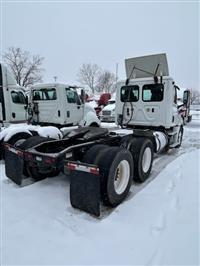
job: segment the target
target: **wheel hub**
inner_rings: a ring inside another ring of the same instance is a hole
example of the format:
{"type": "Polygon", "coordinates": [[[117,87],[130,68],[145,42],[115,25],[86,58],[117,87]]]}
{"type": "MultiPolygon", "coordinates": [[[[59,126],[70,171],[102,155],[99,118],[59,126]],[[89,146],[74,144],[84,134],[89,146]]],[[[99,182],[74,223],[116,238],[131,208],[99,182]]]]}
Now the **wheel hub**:
{"type": "Polygon", "coordinates": [[[122,194],[126,189],[127,185],[129,181],[130,175],[130,166],[128,162],[129,161],[124,160],[119,163],[119,164],[116,171],[114,181],[114,188],[116,193],[118,194],[122,194]]]}
{"type": "Polygon", "coordinates": [[[148,147],[147,146],[143,154],[142,163],[142,168],[144,173],[148,172],[149,169],[151,164],[152,156],[151,149],[148,147]]]}

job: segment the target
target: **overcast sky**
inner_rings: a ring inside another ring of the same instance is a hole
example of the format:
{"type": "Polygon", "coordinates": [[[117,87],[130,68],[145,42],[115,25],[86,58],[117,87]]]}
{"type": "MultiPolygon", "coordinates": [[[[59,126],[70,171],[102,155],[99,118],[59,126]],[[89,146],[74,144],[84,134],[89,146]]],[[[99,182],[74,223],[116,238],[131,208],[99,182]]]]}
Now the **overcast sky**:
{"type": "Polygon", "coordinates": [[[38,54],[45,57],[44,65],[45,69],[44,81],[48,82],[53,81],[53,76],[58,76],[58,81],[63,81],[67,83],[77,83],[77,73],[79,68],[82,63],[95,63],[115,73],[116,63],[120,64],[118,74],[120,79],[125,79],[124,62],[125,58],[157,53],[167,53],[170,74],[175,80],[177,84],[181,87],[200,89],[198,77],[199,71],[198,66],[199,56],[198,52],[199,48],[199,6],[198,2],[91,2],[64,2],[60,1],[34,2],[3,1],[2,6],[2,17],[1,22],[2,35],[2,48],[3,52],[10,46],[20,47],[31,52],[33,54],[38,54]]]}

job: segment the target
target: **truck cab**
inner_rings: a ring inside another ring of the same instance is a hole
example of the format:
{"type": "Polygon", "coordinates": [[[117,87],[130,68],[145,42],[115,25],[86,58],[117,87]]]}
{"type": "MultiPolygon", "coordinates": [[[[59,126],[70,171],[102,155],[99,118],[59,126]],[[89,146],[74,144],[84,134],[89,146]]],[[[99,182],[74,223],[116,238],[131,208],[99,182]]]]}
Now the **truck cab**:
{"type": "Polygon", "coordinates": [[[116,98],[116,122],[119,120],[120,114],[123,114],[123,123],[131,126],[154,127],[159,127],[168,128],[176,126],[181,124],[181,118],[179,114],[175,96],[176,94],[176,87],[174,86],[174,82],[172,78],[168,76],[164,76],[166,77],[162,77],[162,82],[159,81],[155,83],[154,78],[147,78],[131,79],[127,86],[124,81],[118,83],[118,86],[116,98]]]}
{"type": "Polygon", "coordinates": [[[77,91],[78,87],[60,83],[50,83],[46,84],[41,84],[35,85],[31,87],[30,103],[29,110],[29,118],[30,122],[37,124],[46,125],[54,125],[59,127],[66,126],[87,125],[91,125],[91,124],[99,126],[100,123],[96,115],[95,111],[87,108],[86,107],[83,100],[84,97],[79,96],[77,91]],[[84,117],[86,121],[83,122],[84,117]]]}
{"type": "Polygon", "coordinates": [[[168,66],[166,54],[158,54],[126,59],[125,61],[127,80],[118,82],[117,86],[116,103],[116,122],[129,126],[141,128],[162,128],[166,130],[171,128],[180,127],[182,124],[182,120],[178,110],[177,99],[177,87],[172,77],[169,76],[168,66]]]}
{"type": "Polygon", "coordinates": [[[12,75],[5,66],[0,63],[0,122],[5,125],[7,124],[14,123],[25,122],[26,118],[27,110],[26,112],[27,104],[27,98],[25,94],[25,89],[17,84],[13,76],[12,75]]]}
{"type": "Polygon", "coordinates": [[[59,83],[53,84],[39,84],[31,87],[31,102],[33,106],[33,122],[41,124],[48,124],[53,123],[51,124],[68,125],[77,125],[82,118],[83,114],[83,103],[79,97],[75,87],[68,85],[59,83]]]}

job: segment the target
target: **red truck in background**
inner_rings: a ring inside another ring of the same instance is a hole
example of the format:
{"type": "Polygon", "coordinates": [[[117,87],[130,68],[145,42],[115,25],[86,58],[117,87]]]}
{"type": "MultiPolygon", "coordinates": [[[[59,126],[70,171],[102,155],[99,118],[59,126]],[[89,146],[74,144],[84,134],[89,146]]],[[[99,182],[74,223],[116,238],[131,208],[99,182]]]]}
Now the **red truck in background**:
{"type": "Polygon", "coordinates": [[[103,107],[107,105],[110,98],[111,98],[111,94],[109,93],[103,93],[102,95],[101,93],[100,99],[98,101],[98,106],[96,107],[95,108],[96,113],[99,118],[99,114],[103,108],[103,107]]]}
{"type": "Polygon", "coordinates": [[[93,106],[95,110],[98,117],[100,112],[103,108],[104,107],[108,104],[109,99],[111,98],[111,94],[109,93],[103,93],[100,95],[99,96],[98,100],[94,98],[99,95],[96,95],[91,97],[86,94],[85,98],[86,102],[92,102],[96,101],[95,102],[93,106]]]}

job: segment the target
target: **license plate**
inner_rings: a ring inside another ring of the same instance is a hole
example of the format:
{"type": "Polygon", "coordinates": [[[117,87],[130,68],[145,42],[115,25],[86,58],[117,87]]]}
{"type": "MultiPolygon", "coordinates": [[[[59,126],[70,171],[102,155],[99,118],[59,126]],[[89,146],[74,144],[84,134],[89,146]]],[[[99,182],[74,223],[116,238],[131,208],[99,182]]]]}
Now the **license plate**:
{"type": "Polygon", "coordinates": [[[42,161],[42,157],[36,156],[36,160],[38,161],[42,161]]]}

